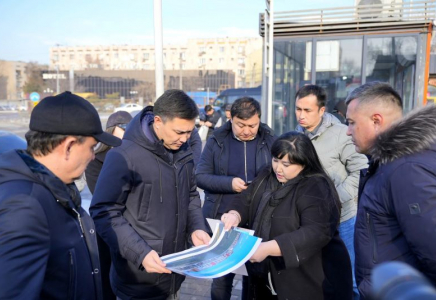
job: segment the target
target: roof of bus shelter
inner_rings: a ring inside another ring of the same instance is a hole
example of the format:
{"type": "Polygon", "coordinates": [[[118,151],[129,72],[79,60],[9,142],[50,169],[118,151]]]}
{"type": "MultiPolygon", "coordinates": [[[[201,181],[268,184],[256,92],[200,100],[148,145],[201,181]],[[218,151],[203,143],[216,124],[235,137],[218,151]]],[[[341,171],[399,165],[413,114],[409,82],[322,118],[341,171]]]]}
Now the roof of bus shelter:
{"type": "MultiPolygon", "coordinates": [[[[374,4],[322,9],[318,9],[274,12],[273,16],[274,22],[274,37],[287,36],[339,35],[344,34],[365,34],[373,32],[382,33],[395,31],[400,32],[410,31],[419,32],[428,32],[436,16],[436,0],[425,0],[421,1],[382,4],[374,4]]],[[[265,14],[260,14],[259,25],[259,32],[262,37],[265,33],[265,14]]]]}

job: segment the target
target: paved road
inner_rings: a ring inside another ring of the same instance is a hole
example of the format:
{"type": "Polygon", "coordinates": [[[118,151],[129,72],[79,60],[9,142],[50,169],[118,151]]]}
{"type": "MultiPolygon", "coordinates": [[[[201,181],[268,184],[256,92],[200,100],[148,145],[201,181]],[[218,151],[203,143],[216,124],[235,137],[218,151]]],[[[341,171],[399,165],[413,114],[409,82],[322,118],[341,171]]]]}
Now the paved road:
{"type": "MultiPolygon", "coordinates": [[[[204,279],[202,280],[188,277],[182,284],[180,298],[182,300],[203,300],[210,299],[210,290],[212,279],[204,279]]],[[[23,138],[28,129],[29,119],[29,115],[26,113],[0,113],[0,130],[3,130],[11,132],[23,138]]],[[[242,276],[236,275],[234,282],[234,287],[231,299],[233,300],[237,300],[241,299],[242,285],[242,276]]],[[[89,190],[86,186],[82,192],[83,206],[88,211],[91,198],[91,194],[89,190]]],[[[103,127],[104,129],[109,114],[102,114],[101,118],[103,127]]],[[[204,200],[204,193],[200,190],[199,190],[202,201],[204,200]]]]}

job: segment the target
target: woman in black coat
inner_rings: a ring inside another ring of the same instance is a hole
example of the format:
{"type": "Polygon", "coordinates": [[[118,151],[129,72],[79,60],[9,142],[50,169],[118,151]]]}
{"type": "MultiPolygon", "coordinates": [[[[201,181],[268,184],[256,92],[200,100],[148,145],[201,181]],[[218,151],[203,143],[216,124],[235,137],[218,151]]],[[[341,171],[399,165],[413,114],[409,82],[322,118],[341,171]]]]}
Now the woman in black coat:
{"type": "Polygon", "coordinates": [[[221,219],[227,227],[248,224],[263,241],[247,264],[249,276],[249,299],[308,299],[312,300],[323,299],[347,300],[352,299],[352,280],[350,260],[345,246],[339,236],[337,229],[340,218],[340,202],[334,186],[323,169],[310,139],[301,133],[289,132],[279,137],[272,146],[272,166],[265,169],[259,174],[247,190],[236,198],[221,219]]]}

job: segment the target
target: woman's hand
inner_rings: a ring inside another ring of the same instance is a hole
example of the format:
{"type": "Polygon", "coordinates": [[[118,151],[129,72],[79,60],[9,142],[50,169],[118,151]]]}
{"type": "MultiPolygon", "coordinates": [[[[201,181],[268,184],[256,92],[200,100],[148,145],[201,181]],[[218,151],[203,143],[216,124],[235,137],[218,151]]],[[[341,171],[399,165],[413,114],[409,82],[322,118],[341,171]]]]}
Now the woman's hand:
{"type": "Polygon", "coordinates": [[[224,227],[226,231],[230,230],[232,226],[238,226],[241,220],[241,216],[240,215],[237,211],[233,210],[229,211],[229,212],[222,215],[221,220],[224,224],[224,227]]]}
{"type": "Polygon", "coordinates": [[[254,254],[253,255],[249,260],[253,263],[259,263],[263,261],[267,256],[282,256],[281,251],[278,244],[275,240],[271,240],[271,241],[261,243],[254,254]]]}

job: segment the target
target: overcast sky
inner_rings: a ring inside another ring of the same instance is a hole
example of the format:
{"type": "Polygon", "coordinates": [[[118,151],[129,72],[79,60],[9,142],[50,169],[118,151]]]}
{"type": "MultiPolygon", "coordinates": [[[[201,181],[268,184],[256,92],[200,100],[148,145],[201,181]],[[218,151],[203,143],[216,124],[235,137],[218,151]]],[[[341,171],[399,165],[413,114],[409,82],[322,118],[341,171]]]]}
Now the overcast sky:
{"type": "MultiPolygon", "coordinates": [[[[35,61],[42,63],[49,63],[49,48],[58,44],[64,46],[96,45],[144,44],[149,45],[154,43],[153,0],[11,0],[0,0],[0,60],[35,61]]],[[[265,10],[265,0],[162,0],[163,36],[163,44],[170,44],[183,43],[189,38],[242,37],[258,37],[259,14],[265,10]]],[[[274,0],[275,11],[284,11],[306,9],[317,9],[329,7],[351,6],[355,4],[355,0],[274,0]]]]}

